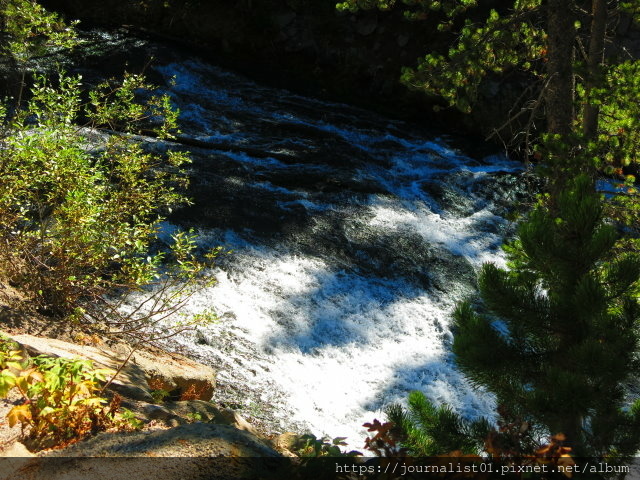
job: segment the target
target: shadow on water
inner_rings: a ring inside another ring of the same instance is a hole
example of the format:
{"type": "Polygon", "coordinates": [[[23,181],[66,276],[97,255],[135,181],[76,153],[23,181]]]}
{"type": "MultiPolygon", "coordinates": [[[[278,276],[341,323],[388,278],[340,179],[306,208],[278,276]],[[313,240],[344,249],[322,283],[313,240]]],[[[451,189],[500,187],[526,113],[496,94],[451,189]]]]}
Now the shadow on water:
{"type": "MultiPolygon", "coordinates": [[[[449,311],[455,300],[474,293],[475,271],[484,258],[494,256],[503,235],[512,229],[502,217],[513,203],[531,193],[517,185],[518,167],[504,159],[474,160],[445,145],[424,132],[404,134],[401,127],[378,118],[370,122],[363,113],[344,106],[332,106],[236,80],[200,64],[187,62],[165,68],[162,75],[179,74],[175,94],[192,137],[229,145],[229,149],[191,149],[194,158],[191,193],[195,205],[175,213],[170,220],[178,224],[232,234],[244,246],[265,253],[255,258],[266,273],[255,271],[250,252],[235,264],[232,256],[222,268],[232,279],[227,285],[235,301],[256,303],[248,308],[230,301],[224,307],[268,322],[267,333],[260,340],[263,351],[285,356],[291,369],[300,365],[322,377],[326,361],[335,369],[345,364],[347,375],[357,375],[358,368],[383,368],[378,380],[369,371],[359,387],[363,410],[374,411],[417,386],[438,402],[487,411],[456,369],[447,350],[451,339],[449,311]],[[271,261],[300,271],[268,274],[271,261]],[[373,363],[357,355],[386,356],[373,363]],[[283,276],[289,285],[277,285],[283,276]],[[251,155],[256,148],[265,154],[251,155]]],[[[317,381],[330,389],[336,387],[326,378],[317,381]]],[[[295,379],[290,394],[303,388],[295,379]]]]}
{"type": "Polygon", "coordinates": [[[386,382],[380,384],[378,390],[362,405],[365,410],[379,413],[378,419],[382,421],[384,416],[384,409],[392,403],[397,403],[398,399],[403,399],[419,385],[419,390],[427,396],[436,406],[447,405],[467,418],[477,418],[479,412],[493,412],[493,399],[483,390],[479,390],[470,384],[458,369],[453,354],[447,353],[438,359],[417,364],[404,364],[400,362],[395,365],[395,374],[386,382]],[[451,394],[456,389],[458,395],[451,394]]]}
{"type": "MultiPolygon", "coordinates": [[[[420,291],[401,280],[391,281],[379,278],[365,278],[355,273],[318,271],[312,280],[313,287],[290,297],[269,312],[280,328],[264,343],[270,347],[284,346],[298,348],[302,353],[312,355],[323,347],[353,344],[365,346],[377,341],[381,335],[390,335],[393,323],[389,318],[395,302],[410,302],[416,296],[421,295],[420,291]]],[[[398,331],[398,335],[405,333],[398,331]]]]}

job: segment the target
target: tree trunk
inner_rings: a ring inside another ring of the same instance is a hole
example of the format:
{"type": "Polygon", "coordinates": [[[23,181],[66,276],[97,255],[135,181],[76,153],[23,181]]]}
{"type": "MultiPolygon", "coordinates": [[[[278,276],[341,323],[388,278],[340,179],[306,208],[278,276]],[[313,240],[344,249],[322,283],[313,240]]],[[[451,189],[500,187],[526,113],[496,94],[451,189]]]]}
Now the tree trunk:
{"type": "Polygon", "coordinates": [[[604,61],[604,44],[607,19],[608,18],[606,0],[592,0],[592,15],[590,36],[587,63],[587,76],[585,84],[585,90],[586,102],[584,106],[583,128],[583,132],[587,140],[594,139],[597,133],[598,125],[599,106],[590,103],[590,97],[592,90],[600,79],[601,67],[604,61]]]}
{"type": "Polygon", "coordinates": [[[573,70],[574,56],[575,26],[575,15],[572,0],[547,0],[547,31],[548,37],[547,52],[548,58],[547,67],[548,83],[546,95],[546,104],[547,126],[549,133],[567,135],[572,132],[574,119],[574,74],[573,70]]]}

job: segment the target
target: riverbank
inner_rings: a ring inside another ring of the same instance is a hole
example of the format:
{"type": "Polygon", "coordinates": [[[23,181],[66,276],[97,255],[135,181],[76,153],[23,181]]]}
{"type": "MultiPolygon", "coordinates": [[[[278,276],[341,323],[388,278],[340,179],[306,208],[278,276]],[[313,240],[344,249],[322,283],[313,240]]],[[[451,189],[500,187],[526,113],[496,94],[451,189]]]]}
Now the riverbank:
{"type": "MultiPolygon", "coordinates": [[[[115,394],[121,395],[121,405],[131,410],[141,423],[141,430],[134,432],[107,432],[86,438],[61,450],[55,447],[33,452],[27,449],[22,442],[26,439],[19,426],[9,427],[6,417],[10,409],[22,401],[21,396],[14,393],[0,400],[0,464],[7,466],[6,457],[20,457],[13,465],[14,470],[4,469],[0,478],[41,478],[32,474],[49,464],[30,459],[56,457],[137,457],[144,456],[179,457],[276,457],[292,455],[279,432],[269,431],[267,425],[253,426],[234,410],[215,405],[211,400],[215,389],[215,370],[175,353],[160,350],[147,345],[129,357],[126,350],[131,347],[120,341],[107,344],[89,330],[78,327],[64,329],[64,324],[44,317],[31,309],[28,301],[14,288],[0,281],[0,330],[18,343],[24,354],[54,357],[90,359],[99,368],[121,369],[105,393],[108,399],[115,394]],[[163,400],[154,401],[156,391],[166,391],[169,397],[163,400]]],[[[63,470],[47,471],[47,478],[64,478],[63,470]]],[[[152,468],[155,478],[165,478],[159,470],[152,468]]],[[[286,438],[298,438],[294,433],[288,433],[286,438]]],[[[228,478],[235,478],[231,472],[228,478]]]]}

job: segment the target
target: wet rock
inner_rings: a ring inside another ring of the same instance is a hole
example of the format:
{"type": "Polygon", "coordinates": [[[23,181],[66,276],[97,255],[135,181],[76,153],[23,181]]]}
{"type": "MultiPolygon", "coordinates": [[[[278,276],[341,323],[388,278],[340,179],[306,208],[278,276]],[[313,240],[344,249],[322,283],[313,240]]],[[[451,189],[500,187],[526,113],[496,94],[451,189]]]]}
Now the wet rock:
{"type": "Polygon", "coordinates": [[[203,331],[198,329],[195,333],[194,338],[195,343],[199,345],[211,345],[211,342],[209,338],[202,332],[203,331]]]}
{"type": "Polygon", "coordinates": [[[476,206],[474,200],[467,195],[458,188],[452,185],[447,184],[440,179],[422,183],[421,188],[425,193],[427,193],[442,210],[446,210],[448,214],[453,214],[457,216],[467,216],[473,214],[474,210],[476,206]]]}
{"type": "Polygon", "coordinates": [[[531,175],[524,175],[507,172],[496,172],[491,175],[477,180],[473,186],[473,192],[493,203],[495,213],[499,215],[505,215],[515,207],[523,204],[532,202],[536,194],[542,191],[543,187],[543,182],[538,178],[531,175]]]}
{"type": "Polygon", "coordinates": [[[346,252],[353,263],[358,265],[361,271],[390,278],[402,278],[423,288],[450,292],[454,289],[466,289],[475,282],[474,269],[465,257],[456,255],[440,245],[428,243],[420,234],[405,230],[394,232],[383,232],[369,228],[357,222],[345,225],[344,233],[348,246],[346,252]]]}

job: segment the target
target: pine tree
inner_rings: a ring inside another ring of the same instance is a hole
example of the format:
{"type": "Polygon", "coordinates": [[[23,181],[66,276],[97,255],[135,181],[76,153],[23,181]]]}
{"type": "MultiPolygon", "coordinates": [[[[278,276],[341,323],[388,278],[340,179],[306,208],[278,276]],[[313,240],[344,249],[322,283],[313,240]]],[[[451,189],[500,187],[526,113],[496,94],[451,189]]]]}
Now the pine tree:
{"type": "Polygon", "coordinates": [[[579,176],[554,201],[554,215],[543,205],[538,206],[519,227],[516,241],[507,247],[510,271],[487,263],[478,275],[483,312],[468,302],[460,304],[454,314],[456,332],[453,347],[459,366],[471,381],[495,394],[498,404],[513,414],[544,428],[551,434],[563,432],[578,455],[634,454],[640,446],[640,401],[625,410],[625,385],[639,371],[638,350],[640,309],[637,300],[640,260],[635,254],[628,254],[616,259],[609,258],[617,236],[615,228],[603,221],[603,204],[588,176],[579,176]]]}
{"type": "Polygon", "coordinates": [[[571,156],[579,156],[580,171],[597,169],[621,175],[623,166],[640,162],[638,155],[637,74],[640,64],[635,52],[615,53],[619,42],[614,41],[605,58],[605,38],[616,38],[616,28],[621,18],[637,20],[640,7],[638,0],[517,0],[502,2],[480,2],[476,0],[344,0],[336,4],[338,9],[353,12],[375,8],[383,11],[401,8],[409,20],[425,22],[426,28],[437,28],[446,46],[425,45],[425,56],[416,60],[416,65],[403,68],[401,80],[409,88],[426,93],[463,112],[470,113],[488,95],[493,96],[486,87],[496,80],[511,78],[527,78],[526,87],[505,116],[503,123],[486,134],[503,141],[511,152],[548,163],[555,161],[552,182],[562,182],[568,171],[577,174],[571,156]],[[557,159],[543,146],[559,139],[570,147],[557,159]]]}
{"type": "Polygon", "coordinates": [[[403,438],[402,444],[411,455],[425,457],[440,455],[455,451],[460,451],[466,454],[478,454],[483,450],[484,442],[493,428],[485,418],[469,421],[463,418],[446,405],[436,406],[421,392],[414,391],[409,394],[407,401],[409,407],[405,408],[398,404],[388,405],[385,409],[385,413],[390,421],[394,423],[401,433],[403,438]]]}

